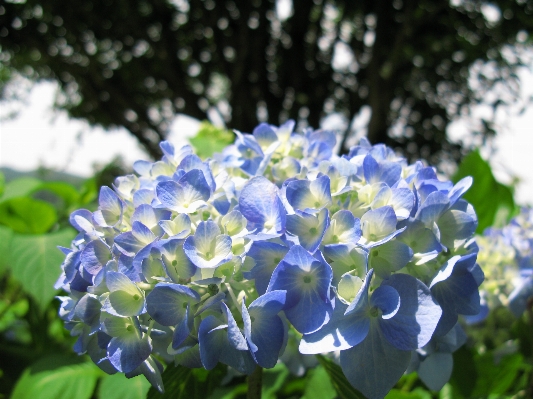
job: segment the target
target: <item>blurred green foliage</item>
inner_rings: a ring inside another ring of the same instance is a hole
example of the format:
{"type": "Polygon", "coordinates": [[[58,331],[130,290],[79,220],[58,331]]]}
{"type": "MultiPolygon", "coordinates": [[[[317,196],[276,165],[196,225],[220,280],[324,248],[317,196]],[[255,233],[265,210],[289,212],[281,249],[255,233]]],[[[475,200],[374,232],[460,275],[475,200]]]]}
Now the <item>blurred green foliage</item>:
{"type": "Polygon", "coordinates": [[[198,133],[193,137],[189,139],[189,140],[194,148],[195,152],[200,158],[205,159],[212,156],[215,152],[220,152],[227,146],[233,143],[235,137],[233,133],[222,128],[217,127],[206,121],[201,123],[198,133]]]}
{"type": "Polygon", "coordinates": [[[482,234],[485,229],[491,226],[496,226],[501,227],[506,224],[517,209],[513,197],[513,188],[505,185],[497,181],[493,174],[489,163],[482,158],[478,150],[475,150],[468,154],[462,161],[456,173],[452,178],[455,183],[464,177],[469,176],[473,176],[473,185],[466,193],[463,198],[472,204],[478,216],[478,222],[477,233],[482,234]]]}

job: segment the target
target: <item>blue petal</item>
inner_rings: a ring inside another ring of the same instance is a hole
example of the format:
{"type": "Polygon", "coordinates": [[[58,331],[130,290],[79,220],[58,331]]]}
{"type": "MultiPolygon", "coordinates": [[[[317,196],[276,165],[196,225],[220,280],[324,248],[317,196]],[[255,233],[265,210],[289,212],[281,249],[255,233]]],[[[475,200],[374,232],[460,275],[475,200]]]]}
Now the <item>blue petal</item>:
{"type": "Polygon", "coordinates": [[[369,241],[377,241],[387,236],[396,231],[397,219],[396,215],[392,207],[388,206],[384,206],[380,208],[366,212],[361,218],[361,223],[362,233],[365,239],[369,241]]]}
{"type": "Polygon", "coordinates": [[[303,212],[299,212],[296,214],[287,216],[287,222],[286,227],[288,232],[298,237],[300,245],[306,249],[309,253],[314,253],[319,246],[326,230],[329,225],[328,209],[324,208],[316,215],[317,216],[303,212]]]}
{"type": "Polygon", "coordinates": [[[79,300],[74,309],[74,314],[81,320],[86,324],[91,326],[92,331],[95,326],[98,330],[100,326],[99,318],[102,305],[95,295],[86,294],[79,300]]]}
{"type": "Polygon", "coordinates": [[[450,200],[450,205],[454,205],[460,198],[471,186],[473,182],[473,180],[471,176],[467,176],[456,183],[452,190],[449,191],[448,196],[450,200]]]}
{"type": "Polygon", "coordinates": [[[421,260],[419,264],[423,263],[437,256],[442,250],[442,246],[437,239],[431,230],[426,227],[423,223],[417,220],[413,220],[407,227],[407,228],[402,234],[398,236],[398,239],[408,245],[413,251],[416,258],[421,260]]]}
{"type": "Polygon", "coordinates": [[[239,210],[250,222],[259,224],[269,230],[273,228],[277,232],[282,232],[285,228],[286,212],[282,203],[279,197],[279,190],[274,184],[262,176],[258,176],[251,179],[244,187],[241,192],[239,199],[239,210]]]}
{"type": "Polygon", "coordinates": [[[139,241],[133,234],[131,231],[129,231],[118,235],[114,238],[114,243],[118,250],[125,255],[130,257],[134,257],[134,255],[147,245],[143,242],[139,241]]]}
{"type": "Polygon", "coordinates": [[[215,180],[214,179],[210,168],[208,164],[203,162],[198,156],[194,154],[190,154],[183,159],[178,166],[178,169],[182,169],[186,172],[189,172],[195,169],[202,171],[204,178],[207,183],[209,187],[211,192],[214,192],[216,188],[215,180]]]}
{"type": "Polygon", "coordinates": [[[533,276],[527,278],[523,278],[518,285],[509,296],[509,307],[510,309],[516,317],[520,317],[526,309],[528,299],[533,296],[533,276]]]}
{"type": "Polygon", "coordinates": [[[205,179],[203,172],[197,169],[186,173],[178,182],[171,180],[160,182],[156,187],[156,195],[160,202],[167,208],[183,213],[191,213],[196,211],[203,203],[209,199],[211,191],[208,184],[205,179]]]}
{"type": "Polygon", "coordinates": [[[286,198],[290,205],[295,209],[303,211],[310,211],[319,210],[331,203],[331,199],[330,180],[328,176],[324,175],[312,181],[304,180],[296,180],[289,183],[286,188],[286,198]]]}
{"type": "Polygon", "coordinates": [[[148,339],[141,339],[134,331],[132,333],[126,336],[112,338],[107,349],[108,358],[112,365],[118,370],[125,373],[131,372],[142,364],[147,359],[151,352],[152,347],[148,339]]]}
{"type": "Polygon", "coordinates": [[[226,235],[221,235],[219,227],[215,222],[209,220],[206,222],[200,222],[194,236],[190,236],[184,241],[183,248],[185,253],[192,263],[201,268],[215,268],[221,264],[231,259],[232,255],[231,249],[232,247],[232,241],[230,237],[226,235]]]}
{"type": "Polygon", "coordinates": [[[389,319],[395,316],[399,310],[401,305],[400,300],[400,295],[396,289],[390,286],[382,285],[373,292],[370,300],[370,304],[380,309],[382,313],[382,319],[389,319]]]}
{"type": "Polygon", "coordinates": [[[363,168],[365,179],[370,184],[381,182],[385,183],[391,188],[401,177],[402,168],[400,164],[396,162],[383,161],[379,163],[369,154],[365,158],[363,162],[363,168]]]}
{"type": "Polygon", "coordinates": [[[172,349],[176,349],[188,338],[190,333],[193,326],[194,319],[190,314],[190,308],[187,304],[187,308],[183,319],[176,327],[174,331],[172,342],[172,349]]]}
{"type": "Polygon", "coordinates": [[[255,369],[256,365],[248,349],[244,350],[240,350],[231,345],[231,341],[228,338],[228,333],[225,329],[228,325],[220,323],[222,322],[211,315],[202,320],[200,325],[198,335],[200,354],[203,366],[208,370],[213,369],[219,361],[230,366],[243,373],[250,374],[255,369]]]}
{"type": "Polygon", "coordinates": [[[359,241],[361,234],[360,220],[353,215],[349,210],[340,210],[332,216],[329,228],[327,230],[323,240],[324,244],[328,245],[343,244],[355,244],[359,241]]]}
{"type": "Polygon", "coordinates": [[[256,127],[253,131],[253,135],[260,146],[264,149],[268,148],[274,142],[278,141],[277,135],[273,129],[270,125],[265,123],[262,123],[256,127]]]}
{"type": "Polygon", "coordinates": [[[446,334],[456,323],[458,318],[458,314],[469,315],[475,315],[479,313],[480,309],[480,298],[476,279],[472,272],[475,268],[475,264],[477,253],[464,256],[455,256],[448,260],[430,284],[431,293],[442,309],[443,313],[436,330],[435,334],[439,336],[446,334]]]}
{"type": "Polygon", "coordinates": [[[437,223],[440,233],[440,239],[443,245],[449,248],[454,248],[454,240],[461,240],[469,238],[473,235],[477,227],[477,217],[461,211],[459,210],[451,209],[443,214],[439,219],[437,223]]]}
{"type": "Polygon", "coordinates": [[[288,319],[300,333],[310,333],[316,330],[329,321],[333,308],[329,295],[332,273],[331,267],[326,263],[318,251],[319,260],[313,257],[301,246],[295,245],[290,250],[274,271],[267,291],[282,290],[287,290],[287,299],[285,307],[285,313],[288,319]]]}
{"type": "Polygon", "coordinates": [[[440,391],[450,378],[453,370],[453,358],[451,353],[440,353],[436,352],[429,355],[424,359],[421,362],[418,369],[418,376],[430,390],[436,391],[440,391]]]}
{"type": "Polygon", "coordinates": [[[412,257],[413,253],[409,246],[399,241],[393,240],[381,245],[372,247],[369,252],[369,268],[373,268],[376,274],[377,275],[382,278],[388,278],[391,273],[399,270],[406,266],[412,257]]]}
{"type": "Polygon", "coordinates": [[[144,245],[146,245],[154,241],[156,237],[150,229],[146,226],[140,222],[134,221],[132,224],[132,230],[131,232],[134,238],[144,245]]]}
{"type": "Polygon", "coordinates": [[[107,227],[113,227],[121,221],[123,212],[123,203],[114,191],[106,186],[100,188],[99,201],[99,210],[93,214],[94,219],[100,226],[107,227]]]}
{"type": "Polygon", "coordinates": [[[393,275],[388,279],[382,282],[382,286],[389,286],[394,288],[400,295],[400,307],[396,313],[391,317],[387,319],[384,318],[380,319],[380,325],[383,331],[384,336],[388,339],[390,343],[399,349],[408,350],[420,348],[428,343],[433,334],[441,316],[442,312],[439,306],[432,297],[429,288],[420,281],[413,277],[406,274],[402,274],[398,273],[393,275]]]}
{"type": "Polygon", "coordinates": [[[170,238],[172,239],[165,240],[160,247],[164,267],[167,274],[173,282],[178,283],[180,278],[187,279],[193,276],[196,272],[197,268],[186,255],[184,251],[183,246],[185,240],[177,238],[170,238]]]}
{"type": "Polygon", "coordinates": [[[255,285],[259,295],[263,295],[266,291],[273,272],[276,267],[288,252],[289,248],[280,244],[264,241],[255,241],[247,253],[247,257],[252,258],[255,262],[254,267],[248,272],[244,274],[244,277],[248,279],[255,279],[255,285]]]}
{"type": "Polygon", "coordinates": [[[369,332],[366,338],[359,344],[350,349],[341,351],[340,356],[341,367],[345,376],[352,385],[369,399],[382,399],[396,383],[400,378],[408,367],[411,357],[411,352],[397,349],[389,343],[382,333],[378,323],[375,321],[371,323],[369,332]]]}
{"type": "Polygon", "coordinates": [[[89,231],[94,231],[94,226],[92,226],[93,214],[88,210],[84,209],[80,209],[70,213],[69,220],[72,226],[81,232],[85,232],[89,233],[89,231]],[[83,225],[78,222],[81,221],[83,225]],[[82,220],[85,219],[85,222],[82,220]],[[82,218],[81,220],[78,218],[82,218]]]}
{"type": "Polygon", "coordinates": [[[270,368],[274,367],[277,361],[284,342],[285,330],[284,324],[278,315],[285,303],[286,295],[286,291],[272,291],[260,297],[253,302],[247,310],[243,301],[242,312],[245,329],[245,334],[254,360],[262,367],[270,368]]]}
{"type": "Polygon", "coordinates": [[[449,208],[450,204],[448,196],[444,193],[439,191],[435,191],[429,195],[419,208],[415,217],[418,221],[419,220],[424,223],[428,228],[432,228],[432,224],[449,208]]]}
{"type": "Polygon", "coordinates": [[[111,258],[111,253],[108,247],[104,243],[99,240],[94,240],[89,243],[83,250],[80,256],[81,264],[87,272],[92,275],[96,275],[102,268],[111,258]]]}
{"type": "Polygon", "coordinates": [[[367,335],[369,330],[370,322],[369,318],[362,312],[358,312],[345,316],[347,305],[343,304],[340,300],[336,300],[333,314],[330,321],[320,329],[313,333],[303,335],[299,348],[300,353],[305,354],[316,354],[348,349],[360,343],[367,335]]]}
{"type": "Polygon", "coordinates": [[[165,326],[176,326],[182,321],[185,315],[187,305],[195,304],[200,301],[200,297],[197,292],[187,287],[181,285],[168,283],[158,283],[155,287],[146,297],[146,301],[147,311],[154,320],[165,326]]]}

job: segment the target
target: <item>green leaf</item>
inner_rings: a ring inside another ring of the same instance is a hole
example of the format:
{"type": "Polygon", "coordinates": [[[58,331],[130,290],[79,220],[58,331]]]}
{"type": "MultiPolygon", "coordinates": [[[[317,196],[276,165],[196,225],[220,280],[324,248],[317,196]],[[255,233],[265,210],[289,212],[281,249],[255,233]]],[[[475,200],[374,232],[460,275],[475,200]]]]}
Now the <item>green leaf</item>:
{"type": "Polygon", "coordinates": [[[401,390],[396,389],[392,389],[385,397],[385,399],[431,399],[432,395],[427,391],[419,387],[410,392],[406,392],[401,390]]]}
{"type": "Polygon", "coordinates": [[[13,235],[13,230],[7,227],[0,225],[0,277],[6,269],[8,265],[7,257],[8,259],[8,253],[13,235]]]}
{"type": "Polygon", "coordinates": [[[25,370],[17,382],[12,393],[11,399],[88,399],[92,397],[97,381],[102,372],[93,364],[89,362],[80,362],[79,359],[70,359],[58,356],[54,356],[41,359],[29,368],[25,370]]]}
{"type": "Polygon", "coordinates": [[[42,181],[34,178],[28,177],[22,177],[14,180],[6,184],[4,188],[4,192],[0,199],[0,203],[8,200],[12,198],[21,197],[27,196],[38,189],[42,185],[42,181]]]}
{"type": "Polygon", "coordinates": [[[458,170],[454,176],[452,181],[456,182],[464,177],[469,176],[473,176],[473,185],[462,197],[473,205],[478,217],[478,224],[477,233],[481,233],[488,227],[492,226],[497,222],[504,225],[512,215],[515,209],[512,188],[499,183],[495,178],[488,162],[483,159],[477,150],[472,152],[463,159],[458,170]]]}
{"type": "Polygon", "coordinates": [[[192,369],[179,365],[175,367],[171,364],[165,370],[162,375],[162,379],[164,384],[165,392],[162,394],[153,387],[150,388],[147,395],[147,399],[204,399],[208,397],[218,385],[227,372],[227,367],[220,364],[212,370],[208,371],[202,368],[196,369],[192,369]]]}
{"type": "Polygon", "coordinates": [[[270,369],[263,369],[262,392],[262,399],[276,399],[276,394],[282,386],[285,381],[289,375],[289,371],[286,366],[282,363],[278,363],[274,368],[270,369]]]}
{"type": "Polygon", "coordinates": [[[0,224],[7,226],[19,233],[36,234],[41,234],[47,232],[57,222],[58,218],[57,213],[54,207],[45,201],[35,199],[28,197],[17,197],[1,203],[0,206],[0,224]]]}
{"type": "Polygon", "coordinates": [[[5,178],[4,174],[0,172],[0,198],[1,198],[4,192],[5,188],[5,178]]]}
{"type": "Polygon", "coordinates": [[[65,257],[56,246],[70,246],[70,242],[75,236],[74,230],[70,229],[65,229],[54,233],[42,235],[28,235],[14,234],[11,243],[11,249],[8,255],[8,261],[12,271],[13,277],[19,281],[27,293],[34,297],[42,310],[46,308],[56,291],[53,286],[60,274],[60,266],[65,257]]]}
{"type": "Polygon", "coordinates": [[[214,126],[208,122],[204,121],[200,126],[200,128],[197,134],[189,140],[194,148],[197,155],[203,159],[210,157],[216,152],[220,152],[228,145],[234,142],[234,135],[230,131],[214,126]]]}
{"type": "Polygon", "coordinates": [[[37,190],[45,190],[49,191],[53,193],[62,199],[67,207],[71,207],[79,202],[80,196],[77,189],[72,185],[68,183],[64,182],[57,181],[55,182],[44,182],[37,190]]]}
{"type": "Polygon", "coordinates": [[[454,395],[457,399],[472,397],[472,393],[478,377],[473,351],[465,346],[463,346],[453,353],[453,363],[454,365],[451,378],[450,377],[450,383],[453,389],[454,395]]]}
{"type": "Polygon", "coordinates": [[[144,399],[150,387],[150,383],[141,375],[130,379],[126,378],[124,374],[120,373],[117,373],[113,375],[106,375],[100,382],[98,389],[98,399],[144,399]]]}
{"type": "Polygon", "coordinates": [[[309,370],[307,374],[305,388],[304,393],[301,399],[313,399],[317,398],[326,399],[334,399],[337,395],[337,393],[331,382],[330,378],[327,372],[323,367],[319,365],[313,369],[309,370]]]}
{"type": "Polygon", "coordinates": [[[493,352],[488,352],[477,356],[475,360],[476,366],[479,376],[472,396],[477,397],[483,397],[492,394],[503,394],[512,386],[516,379],[524,361],[523,356],[519,353],[508,355],[500,359],[496,363],[493,352]]]}
{"type": "Polygon", "coordinates": [[[340,399],[365,399],[365,396],[355,389],[348,381],[344,375],[341,368],[331,360],[321,355],[316,355],[319,362],[324,368],[328,374],[334,387],[338,394],[340,399]]]}

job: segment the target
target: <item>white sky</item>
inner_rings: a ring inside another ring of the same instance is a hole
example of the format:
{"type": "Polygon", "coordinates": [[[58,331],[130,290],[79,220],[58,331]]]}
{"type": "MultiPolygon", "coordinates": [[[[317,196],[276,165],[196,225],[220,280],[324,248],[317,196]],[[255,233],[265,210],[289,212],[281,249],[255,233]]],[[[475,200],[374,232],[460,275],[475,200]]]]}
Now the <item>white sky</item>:
{"type": "MultiPolygon", "coordinates": [[[[34,86],[26,103],[14,119],[0,121],[0,165],[23,171],[33,170],[40,166],[86,177],[93,174],[93,164],[105,164],[120,155],[126,165],[132,165],[135,160],[148,158],[140,147],[134,137],[122,129],[107,132],[100,128],[92,128],[82,121],[69,119],[65,112],[52,110],[57,85],[50,82],[43,82],[34,86]]],[[[498,178],[505,183],[509,182],[514,176],[520,178],[515,198],[519,204],[533,204],[533,106],[520,116],[502,115],[497,125],[498,135],[495,142],[496,153],[491,154],[485,153],[492,165],[498,178]]],[[[172,127],[169,140],[177,146],[185,144],[188,137],[192,136],[198,131],[199,121],[183,115],[178,115],[172,127]]],[[[523,72],[522,77],[522,89],[524,98],[533,95],[533,74],[523,72]]],[[[460,137],[468,133],[470,127],[466,121],[453,125],[451,131],[452,137],[460,137]]],[[[11,111],[8,104],[0,103],[0,115],[4,116],[11,111]]]]}

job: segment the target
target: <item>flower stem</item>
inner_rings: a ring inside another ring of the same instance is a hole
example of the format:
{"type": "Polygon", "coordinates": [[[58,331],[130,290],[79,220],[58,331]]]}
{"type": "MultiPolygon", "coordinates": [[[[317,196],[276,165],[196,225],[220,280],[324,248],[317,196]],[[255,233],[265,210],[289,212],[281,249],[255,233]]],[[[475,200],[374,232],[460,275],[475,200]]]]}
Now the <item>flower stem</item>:
{"type": "Polygon", "coordinates": [[[262,374],[263,370],[261,366],[257,366],[252,374],[248,376],[248,384],[247,399],[261,399],[262,389],[262,374]]]}

